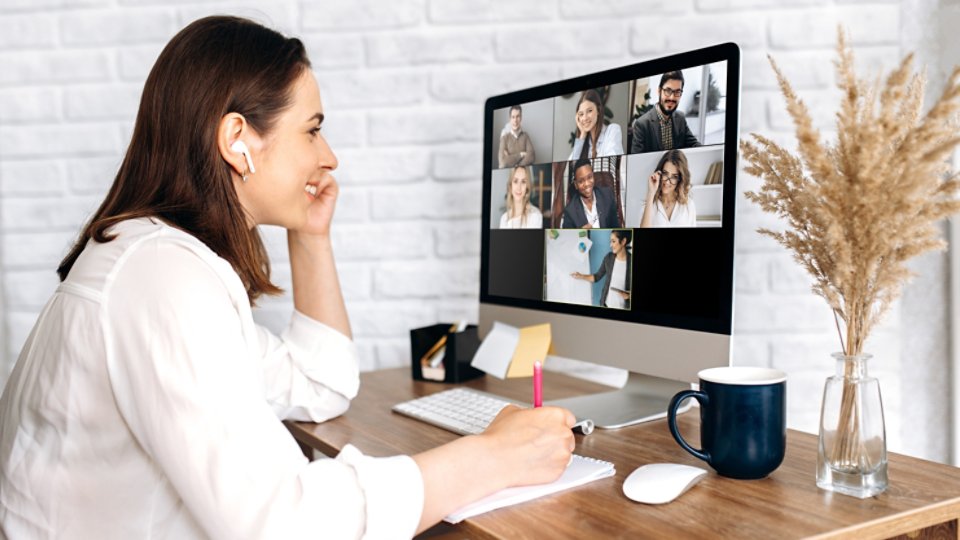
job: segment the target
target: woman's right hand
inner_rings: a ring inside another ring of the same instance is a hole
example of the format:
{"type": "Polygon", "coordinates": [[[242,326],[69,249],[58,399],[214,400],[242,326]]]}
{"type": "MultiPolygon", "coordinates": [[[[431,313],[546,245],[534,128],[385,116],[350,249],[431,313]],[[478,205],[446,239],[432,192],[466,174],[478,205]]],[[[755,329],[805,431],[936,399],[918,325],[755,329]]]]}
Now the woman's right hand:
{"type": "Polygon", "coordinates": [[[575,118],[575,123],[577,127],[576,132],[576,138],[581,139],[586,139],[587,135],[589,131],[586,127],[586,119],[581,117],[578,114],[575,118]]]}
{"type": "Polygon", "coordinates": [[[656,171],[649,177],[648,185],[647,200],[653,200],[656,193],[659,187],[661,179],[660,172],[656,171]]]}
{"type": "Polygon", "coordinates": [[[575,439],[572,430],[576,420],[570,411],[557,407],[542,407],[531,409],[521,409],[511,404],[501,411],[480,436],[489,441],[497,456],[501,470],[510,486],[548,483],[558,479],[567,466],[575,446],[575,439]]]}

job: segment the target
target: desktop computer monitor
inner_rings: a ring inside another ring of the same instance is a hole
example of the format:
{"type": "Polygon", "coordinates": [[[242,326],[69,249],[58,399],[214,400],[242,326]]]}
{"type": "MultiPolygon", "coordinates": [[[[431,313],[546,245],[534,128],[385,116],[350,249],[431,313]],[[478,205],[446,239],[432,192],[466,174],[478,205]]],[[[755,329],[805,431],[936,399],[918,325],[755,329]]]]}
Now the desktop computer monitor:
{"type": "Polygon", "coordinates": [[[483,203],[479,327],[484,336],[496,321],[516,326],[551,323],[553,355],[626,369],[629,382],[618,391],[554,402],[570,408],[579,418],[590,418],[600,427],[613,428],[664,416],[671,395],[695,381],[700,369],[729,365],[733,314],[734,236],[738,142],[740,51],[736,44],[727,43],[488,98],[484,112],[483,203]]]}

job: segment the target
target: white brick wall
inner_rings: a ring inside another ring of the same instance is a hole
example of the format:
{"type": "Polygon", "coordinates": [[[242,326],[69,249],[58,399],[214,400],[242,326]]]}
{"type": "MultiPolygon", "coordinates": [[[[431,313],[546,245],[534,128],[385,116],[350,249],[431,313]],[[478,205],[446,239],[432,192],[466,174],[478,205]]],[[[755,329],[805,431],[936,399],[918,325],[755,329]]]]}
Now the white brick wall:
{"type": "MultiPolygon", "coordinates": [[[[0,383],[4,379],[37,314],[57,282],[54,269],[79,228],[109,186],[129,136],[143,81],[165,42],[187,22],[207,14],[228,12],[256,18],[305,40],[318,77],[329,120],[324,129],[339,158],[342,193],[335,221],[334,241],[344,291],[365,369],[404,365],[409,361],[408,332],[411,327],[476,316],[483,99],[487,96],[717,42],[736,41],[744,48],[741,132],[757,131],[790,145],[791,127],[765,56],[771,53],[811,107],[818,126],[829,130],[835,108],[832,51],[838,22],[846,25],[864,73],[894,66],[901,52],[916,48],[913,38],[904,35],[902,10],[916,10],[913,2],[814,0],[473,0],[247,1],[75,0],[0,0],[0,340],[0,383]]],[[[830,353],[838,348],[831,314],[822,301],[809,292],[810,280],[778,245],[754,232],[757,227],[783,227],[740,196],[734,363],[781,367],[790,373],[790,426],[815,431],[823,379],[834,371],[830,353]]],[[[942,378],[943,358],[900,356],[901,349],[937,335],[924,325],[902,324],[899,304],[868,346],[877,356],[874,366],[883,379],[891,448],[942,460],[948,458],[947,447],[905,441],[926,441],[949,429],[945,422],[904,422],[904,395],[926,403],[908,410],[931,411],[948,404],[948,397],[923,390],[930,380],[942,378]]],[[[283,231],[267,228],[264,233],[279,285],[290,286],[283,231]]],[[[284,326],[291,301],[287,297],[263,300],[256,316],[274,329],[284,326]]],[[[741,191],[758,187],[756,179],[741,177],[741,191]]],[[[937,64],[930,46],[920,63],[937,64]]]]}

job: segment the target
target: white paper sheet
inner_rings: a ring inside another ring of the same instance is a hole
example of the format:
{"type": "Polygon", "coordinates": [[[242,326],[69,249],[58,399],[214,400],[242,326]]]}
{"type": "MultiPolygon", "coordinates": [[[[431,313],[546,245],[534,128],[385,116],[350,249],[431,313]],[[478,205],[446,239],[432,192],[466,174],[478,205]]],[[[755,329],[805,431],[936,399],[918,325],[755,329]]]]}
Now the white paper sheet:
{"type": "Polygon", "coordinates": [[[520,333],[518,328],[495,321],[493,327],[479,347],[471,363],[472,366],[498,378],[504,379],[513,356],[519,342],[520,333]]]}

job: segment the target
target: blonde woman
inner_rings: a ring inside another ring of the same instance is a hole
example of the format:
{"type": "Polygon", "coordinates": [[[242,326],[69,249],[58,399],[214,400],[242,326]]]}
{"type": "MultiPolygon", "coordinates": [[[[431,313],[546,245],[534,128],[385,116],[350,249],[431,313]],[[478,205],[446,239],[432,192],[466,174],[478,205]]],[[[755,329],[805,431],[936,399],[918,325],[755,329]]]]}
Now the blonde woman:
{"type": "Polygon", "coordinates": [[[513,229],[526,228],[533,229],[542,228],[542,215],[539,209],[530,203],[531,185],[532,174],[529,167],[516,166],[512,169],[507,188],[506,199],[506,211],[501,215],[500,224],[500,229],[513,229]]]}
{"type": "Polygon", "coordinates": [[[690,193],[691,187],[691,177],[686,157],[681,150],[669,150],[662,156],[654,172],[649,179],[648,190],[640,225],[641,228],[660,227],[696,227],[696,208],[690,193]]]}
{"type": "Polygon", "coordinates": [[[583,92],[578,102],[575,118],[577,129],[573,148],[567,160],[571,161],[581,158],[593,158],[619,155],[623,154],[621,127],[615,123],[604,125],[603,120],[604,105],[599,94],[596,90],[591,89],[583,92]]]}

